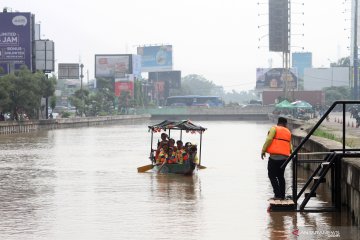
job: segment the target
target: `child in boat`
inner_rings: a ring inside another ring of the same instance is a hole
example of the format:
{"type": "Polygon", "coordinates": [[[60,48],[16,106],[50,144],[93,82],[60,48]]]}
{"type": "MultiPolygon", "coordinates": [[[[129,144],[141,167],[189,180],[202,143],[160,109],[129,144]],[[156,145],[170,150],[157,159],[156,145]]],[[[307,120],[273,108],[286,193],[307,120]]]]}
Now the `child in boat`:
{"type": "Polygon", "coordinates": [[[183,146],[183,142],[180,140],[179,139],[176,143],[177,145],[177,149],[176,151],[178,159],[178,163],[183,164],[188,158],[188,153],[186,151],[185,147],[183,146]]]}
{"type": "Polygon", "coordinates": [[[157,157],[156,158],[156,164],[162,164],[168,157],[168,146],[169,145],[165,144],[161,146],[163,147],[159,149],[159,153],[157,157]]]}
{"type": "Polygon", "coordinates": [[[169,147],[168,152],[168,154],[167,163],[172,164],[178,163],[178,159],[176,153],[173,148],[174,147],[169,147]]]}

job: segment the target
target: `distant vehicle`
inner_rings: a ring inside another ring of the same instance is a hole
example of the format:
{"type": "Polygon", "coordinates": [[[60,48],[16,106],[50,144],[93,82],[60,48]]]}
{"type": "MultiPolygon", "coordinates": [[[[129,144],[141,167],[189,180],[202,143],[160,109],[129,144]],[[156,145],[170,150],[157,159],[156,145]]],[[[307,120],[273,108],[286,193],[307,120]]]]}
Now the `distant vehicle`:
{"type": "Polygon", "coordinates": [[[190,95],[186,96],[172,96],[167,98],[165,104],[165,106],[192,106],[211,107],[222,107],[224,106],[224,102],[221,97],[217,96],[203,96],[193,95],[190,95]]]}
{"type": "Polygon", "coordinates": [[[249,103],[251,105],[262,105],[262,101],[260,100],[250,100],[249,103]]]}

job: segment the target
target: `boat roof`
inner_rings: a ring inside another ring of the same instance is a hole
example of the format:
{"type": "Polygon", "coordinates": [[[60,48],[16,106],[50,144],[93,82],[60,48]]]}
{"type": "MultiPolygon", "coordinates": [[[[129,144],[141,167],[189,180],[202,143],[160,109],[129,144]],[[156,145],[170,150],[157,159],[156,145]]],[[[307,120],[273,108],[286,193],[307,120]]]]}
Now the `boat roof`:
{"type": "Polygon", "coordinates": [[[199,125],[196,125],[189,120],[175,121],[168,120],[164,120],[163,122],[151,126],[147,126],[153,131],[162,130],[172,129],[170,130],[182,130],[199,131],[203,132],[207,129],[199,125]]]}

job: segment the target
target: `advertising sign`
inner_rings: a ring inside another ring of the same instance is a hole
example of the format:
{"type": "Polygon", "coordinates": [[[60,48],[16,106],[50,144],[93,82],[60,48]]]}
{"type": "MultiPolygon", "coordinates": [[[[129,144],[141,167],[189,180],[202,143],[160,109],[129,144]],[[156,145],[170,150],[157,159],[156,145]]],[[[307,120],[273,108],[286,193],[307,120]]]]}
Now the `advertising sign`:
{"type": "Polygon", "coordinates": [[[278,52],[289,52],[289,44],[288,40],[289,30],[289,17],[288,0],[269,0],[269,51],[278,52]]]}
{"type": "Polygon", "coordinates": [[[149,72],[149,81],[154,81],[152,82],[161,81],[165,81],[169,83],[169,88],[176,89],[182,88],[181,87],[181,71],[164,71],[162,72],[149,72]]]}
{"type": "Polygon", "coordinates": [[[289,88],[297,89],[297,77],[296,70],[294,69],[289,69],[289,72],[285,71],[287,70],[283,68],[257,68],[256,77],[256,89],[272,89],[277,90],[282,89],[286,86],[284,82],[286,81],[287,86],[291,87],[289,88]]]}
{"type": "Polygon", "coordinates": [[[132,55],[130,54],[116,54],[112,55],[95,55],[95,77],[98,78],[121,78],[125,77],[125,74],[132,74],[132,55]]]}
{"type": "Polygon", "coordinates": [[[79,67],[79,63],[59,63],[58,66],[58,79],[79,79],[80,75],[79,67]]]}
{"type": "Polygon", "coordinates": [[[139,78],[141,77],[141,57],[142,56],[133,54],[132,57],[132,72],[134,76],[134,77],[139,78]]]}
{"type": "Polygon", "coordinates": [[[55,63],[54,54],[54,42],[50,40],[36,40],[35,43],[35,69],[38,70],[46,72],[50,72],[54,71],[54,61],[55,63]]]}
{"type": "Polygon", "coordinates": [[[129,92],[132,97],[134,93],[134,82],[130,82],[126,81],[128,82],[115,82],[115,96],[119,97],[124,92],[129,92]]]}
{"type": "Polygon", "coordinates": [[[0,21],[1,25],[0,32],[0,65],[7,74],[11,70],[19,69],[21,65],[26,65],[32,71],[32,63],[31,59],[32,51],[32,41],[31,26],[32,24],[31,13],[20,13],[18,12],[12,13],[5,12],[7,13],[0,13],[0,21]]]}
{"type": "Polygon", "coordinates": [[[142,72],[148,72],[163,71],[172,70],[172,46],[170,45],[164,45],[162,46],[158,46],[138,47],[137,50],[137,54],[142,56],[141,57],[142,61],[141,59],[142,72]]]}

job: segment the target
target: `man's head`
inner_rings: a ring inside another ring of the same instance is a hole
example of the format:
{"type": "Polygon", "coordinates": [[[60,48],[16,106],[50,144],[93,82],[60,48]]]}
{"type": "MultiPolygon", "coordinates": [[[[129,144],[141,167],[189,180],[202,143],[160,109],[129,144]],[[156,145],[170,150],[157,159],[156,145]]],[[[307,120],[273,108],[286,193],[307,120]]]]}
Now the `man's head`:
{"type": "Polygon", "coordinates": [[[166,133],[163,133],[161,134],[161,138],[164,142],[168,137],[168,135],[166,133]]]}
{"type": "Polygon", "coordinates": [[[287,119],[283,117],[279,117],[278,119],[278,123],[277,124],[282,126],[286,126],[287,124],[287,119]]]}

